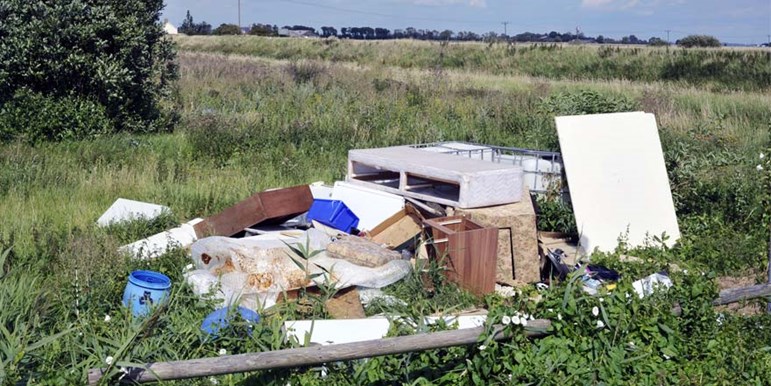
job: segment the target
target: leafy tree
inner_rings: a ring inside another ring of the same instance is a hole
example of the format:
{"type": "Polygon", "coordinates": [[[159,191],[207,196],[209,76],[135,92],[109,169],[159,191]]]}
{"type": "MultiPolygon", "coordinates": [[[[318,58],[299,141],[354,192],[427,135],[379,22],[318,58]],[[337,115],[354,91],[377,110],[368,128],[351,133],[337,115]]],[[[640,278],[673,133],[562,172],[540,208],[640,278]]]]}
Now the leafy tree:
{"type": "Polygon", "coordinates": [[[211,25],[205,22],[195,23],[191,15],[189,10],[188,10],[185,18],[178,30],[178,32],[183,34],[190,35],[209,35],[212,33],[212,29],[211,25]]]}
{"type": "Polygon", "coordinates": [[[241,30],[239,26],[234,24],[229,24],[223,23],[213,31],[213,35],[241,35],[241,30]]]}
{"type": "Polygon", "coordinates": [[[322,28],[321,26],[322,32],[322,36],[325,37],[337,36],[337,29],[331,26],[323,26],[322,28]]]}
{"type": "Polygon", "coordinates": [[[0,0],[0,133],[4,139],[21,138],[32,141],[88,137],[116,131],[152,132],[170,128],[174,121],[171,109],[166,109],[177,70],[173,45],[166,37],[159,20],[163,0],[44,0],[38,1],[0,0]]]}
{"type": "Polygon", "coordinates": [[[278,36],[278,30],[277,26],[268,24],[262,24],[258,23],[252,25],[249,31],[249,35],[266,36],[278,36]]]}
{"type": "Polygon", "coordinates": [[[660,38],[656,37],[651,37],[648,41],[648,45],[653,46],[667,46],[668,44],[667,42],[660,38]]]}
{"type": "Polygon", "coordinates": [[[688,48],[695,47],[720,47],[721,45],[720,41],[716,37],[708,35],[689,35],[680,40],[676,41],[676,44],[682,47],[688,48]]]}

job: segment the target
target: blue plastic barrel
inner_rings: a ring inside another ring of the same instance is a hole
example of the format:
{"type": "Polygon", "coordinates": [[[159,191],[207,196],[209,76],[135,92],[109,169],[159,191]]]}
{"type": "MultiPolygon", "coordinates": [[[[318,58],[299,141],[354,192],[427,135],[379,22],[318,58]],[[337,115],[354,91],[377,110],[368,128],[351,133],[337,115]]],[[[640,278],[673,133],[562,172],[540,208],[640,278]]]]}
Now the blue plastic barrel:
{"type": "Polygon", "coordinates": [[[147,314],[151,308],[160,304],[167,298],[170,292],[171,280],[165,275],[157,272],[144,270],[131,271],[122,299],[124,306],[130,308],[134,316],[143,316],[147,314]]]}

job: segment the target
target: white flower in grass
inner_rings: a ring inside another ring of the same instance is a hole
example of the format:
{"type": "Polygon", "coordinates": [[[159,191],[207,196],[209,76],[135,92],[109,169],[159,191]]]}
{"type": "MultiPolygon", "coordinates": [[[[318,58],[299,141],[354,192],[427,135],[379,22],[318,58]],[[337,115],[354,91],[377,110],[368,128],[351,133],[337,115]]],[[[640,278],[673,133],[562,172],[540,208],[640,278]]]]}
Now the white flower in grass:
{"type": "Polygon", "coordinates": [[[593,316],[597,317],[599,314],[599,308],[596,306],[594,306],[591,311],[593,316]]]}
{"type": "Polygon", "coordinates": [[[210,383],[214,385],[220,384],[219,383],[219,381],[214,377],[210,377],[209,380],[210,383]]]}
{"type": "Polygon", "coordinates": [[[600,297],[598,298],[599,302],[604,302],[604,298],[602,297],[600,297]]]}
{"type": "Polygon", "coordinates": [[[563,319],[561,313],[558,313],[557,318],[559,321],[563,321],[561,320],[563,319]]]}
{"type": "Polygon", "coordinates": [[[625,295],[626,299],[630,299],[631,298],[631,294],[628,292],[626,292],[625,295]]]}
{"type": "Polygon", "coordinates": [[[221,356],[225,355],[227,354],[227,350],[223,348],[219,350],[218,354],[221,356]]]}
{"type": "Polygon", "coordinates": [[[597,324],[596,324],[598,329],[601,329],[605,327],[605,325],[603,321],[601,320],[597,320],[597,324]]]}
{"type": "Polygon", "coordinates": [[[764,170],[763,166],[760,164],[759,163],[756,167],[756,169],[760,172],[764,170]]]}
{"type": "Polygon", "coordinates": [[[114,358],[111,356],[107,356],[105,359],[105,363],[108,365],[112,365],[114,361],[114,358]]]}
{"type": "Polygon", "coordinates": [[[501,323],[505,325],[507,325],[511,323],[512,319],[508,315],[504,315],[501,320],[501,323]]]}
{"type": "Polygon", "coordinates": [[[478,347],[479,351],[483,351],[488,347],[485,345],[481,345],[478,347]]]}
{"type": "Polygon", "coordinates": [[[552,308],[547,309],[548,312],[551,313],[554,311],[552,308]]]}
{"type": "Polygon", "coordinates": [[[669,360],[671,357],[665,354],[662,354],[662,355],[665,360],[669,360]]]}
{"type": "Polygon", "coordinates": [[[765,155],[762,151],[759,156],[759,160],[760,158],[761,160],[765,158],[765,155]]]}
{"type": "Polygon", "coordinates": [[[519,315],[514,315],[511,319],[512,324],[517,325],[521,324],[521,319],[519,315]]]}
{"type": "Polygon", "coordinates": [[[111,318],[112,317],[108,314],[105,314],[104,321],[105,322],[110,322],[111,318]]]}

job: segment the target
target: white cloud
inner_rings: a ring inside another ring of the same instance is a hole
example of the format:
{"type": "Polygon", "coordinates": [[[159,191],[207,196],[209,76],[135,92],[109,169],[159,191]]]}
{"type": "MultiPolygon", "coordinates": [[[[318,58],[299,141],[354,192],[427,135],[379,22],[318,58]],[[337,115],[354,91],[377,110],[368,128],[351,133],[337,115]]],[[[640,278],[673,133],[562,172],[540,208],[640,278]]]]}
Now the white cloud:
{"type": "Polygon", "coordinates": [[[438,6],[442,6],[460,4],[465,4],[472,7],[485,8],[487,5],[485,0],[409,0],[407,1],[417,5],[438,6]]]}
{"type": "Polygon", "coordinates": [[[641,12],[652,13],[655,8],[676,5],[685,3],[685,0],[582,0],[580,5],[584,8],[589,8],[609,10],[629,10],[633,9],[641,12]]]}

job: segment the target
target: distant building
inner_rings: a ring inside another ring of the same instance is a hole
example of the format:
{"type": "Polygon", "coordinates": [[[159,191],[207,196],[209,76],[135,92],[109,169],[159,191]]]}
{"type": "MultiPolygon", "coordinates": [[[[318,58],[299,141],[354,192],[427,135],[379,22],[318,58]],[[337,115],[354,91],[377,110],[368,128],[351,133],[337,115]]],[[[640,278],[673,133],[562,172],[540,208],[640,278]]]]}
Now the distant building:
{"type": "Polygon", "coordinates": [[[164,22],[163,28],[166,33],[170,35],[174,35],[178,34],[178,29],[166,19],[164,22]]]}
{"type": "Polygon", "coordinates": [[[282,37],[308,38],[317,38],[320,36],[312,31],[308,30],[291,30],[286,28],[282,28],[278,30],[278,35],[282,37]]]}

